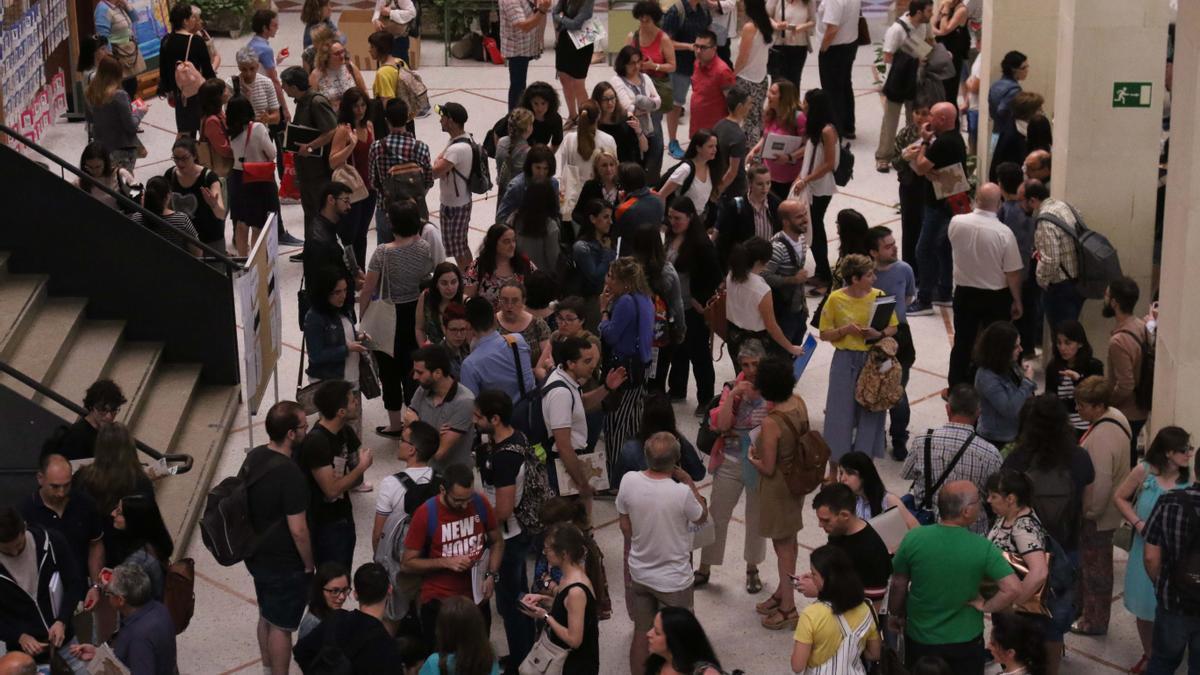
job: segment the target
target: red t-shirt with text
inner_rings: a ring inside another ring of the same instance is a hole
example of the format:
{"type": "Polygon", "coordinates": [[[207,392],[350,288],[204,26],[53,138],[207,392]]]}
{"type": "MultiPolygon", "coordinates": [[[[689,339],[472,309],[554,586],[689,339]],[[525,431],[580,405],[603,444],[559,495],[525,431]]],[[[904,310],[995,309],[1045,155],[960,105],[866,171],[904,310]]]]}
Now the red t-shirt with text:
{"type": "MultiPolygon", "coordinates": [[[[478,560],[487,543],[486,534],[498,528],[492,507],[485,496],[479,495],[478,500],[486,513],[477,514],[474,498],[463,511],[454,511],[437,497],[437,526],[428,545],[429,555],[424,554],[428,532],[429,508],[430,502],[423,503],[414,513],[404,541],[405,549],[421,551],[420,557],[434,559],[446,557],[465,556],[478,560]]],[[[448,570],[438,570],[425,575],[421,588],[419,602],[423,604],[430,600],[454,596],[472,597],[471,570],[459,573],[448,570]]]]}

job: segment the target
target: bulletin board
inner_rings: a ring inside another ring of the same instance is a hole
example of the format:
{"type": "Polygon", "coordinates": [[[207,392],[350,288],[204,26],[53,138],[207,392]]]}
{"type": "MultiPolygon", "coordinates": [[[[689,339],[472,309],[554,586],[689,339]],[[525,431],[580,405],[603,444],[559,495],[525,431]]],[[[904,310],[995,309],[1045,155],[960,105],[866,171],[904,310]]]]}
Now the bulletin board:
{"type": "Polygon", "coordinates": [[[0,24],[0,74],[0,122],[15,128],[23,135],[37,143],[46,128],[66,112],[66,95],[71,84],[71,33],[74,22],[74,8],[72,3],[52,0],[4,0],[2,20],[0,24]]]}

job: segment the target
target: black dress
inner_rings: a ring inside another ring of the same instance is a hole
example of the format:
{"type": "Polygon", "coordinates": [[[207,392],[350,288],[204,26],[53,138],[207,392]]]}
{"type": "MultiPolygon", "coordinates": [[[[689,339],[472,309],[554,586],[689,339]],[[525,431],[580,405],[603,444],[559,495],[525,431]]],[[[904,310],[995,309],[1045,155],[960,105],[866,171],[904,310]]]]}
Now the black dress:
{"type": "MultiPolygon", "coordinates": [[[[571,588],[577,586],[584,590],[586,597],[586,605],[584,613],[584,627],[583,638],[580,646],[570,651],[564,664],[563,673],[574,675],[598,675],[599,668],[598,618],[595,609],[595,599],[593,593],[585,584],[577,583],[566,586],[558,592],[549,613],[561,625],[566,626],[568,622],[568,611],[565,605],[565,597],[571,588]]],[[[550,639],[559,647],[568,647],[551,630],[550,639]]]]}
{"type": "MultiPolygon", "coordinates": [[[[577,48],[566,29],[561,27],[558,31],[555,53],[555,63],[556,71],[563,73],[573,78],[582,80],[586,78],[591,64],[594,51],[594,43],[589,44],[582,48],[577,48]]],[[[592,0],[573,1],[567,0],[559,0],[558,9],[567,18],[574,18],[579,15],[585,3],[590,5],[592,0]]]]}
{"type": "Polygon", "coordinates": [[[598,129],[609,134],[614,138],[617,148],[617,158],[619,162],[627,162],[642,163],[642,155],[639,142],[639,135],[626,121],[620,121],[614,124],[607,124],[601,123],[597,125],[598,129]]]}

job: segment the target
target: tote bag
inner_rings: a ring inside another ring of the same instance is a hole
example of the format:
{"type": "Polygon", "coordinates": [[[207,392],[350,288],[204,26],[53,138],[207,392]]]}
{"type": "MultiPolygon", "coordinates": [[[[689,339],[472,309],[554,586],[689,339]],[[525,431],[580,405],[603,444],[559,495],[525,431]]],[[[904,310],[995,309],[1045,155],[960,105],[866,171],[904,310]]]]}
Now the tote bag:
{"type": "Polygon", "coordinates": [[[395,351],[396,312],[395,305],[388,300],[389,295],[388,290],[387,258],[388,254],[385,250],[381,274],[379,297],[369,304],[360,322],[360,327],[370,337],[372,350],[393,356],[395,351]]]}
{"type": "Polygon", "coordinates": [[[519,665],[519,675],[563,675],[565,662],[569,654],[569,650],[554,643],[549,637],[549,628],[545,628],[524,661],[519,665]]]}

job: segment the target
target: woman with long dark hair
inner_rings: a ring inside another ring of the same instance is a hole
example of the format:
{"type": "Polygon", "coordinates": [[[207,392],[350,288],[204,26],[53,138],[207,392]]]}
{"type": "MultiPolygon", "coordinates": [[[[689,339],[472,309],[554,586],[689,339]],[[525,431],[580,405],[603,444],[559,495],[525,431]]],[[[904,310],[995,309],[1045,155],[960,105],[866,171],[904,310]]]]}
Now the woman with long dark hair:
{"type": "Polygon", "coordinates": [[[297,641],[302,639],[322,622],[343,606],[352,591],[349,570],[340,563],[331,561],[320,564],[315,571],[310,588],[308,602],[297,631],[297,641]]]}
{"type": "Polygon", "coordinates": [[[418,675],[499,675],[499,665],[480,609],[464,596],[451,596],[441,600],[436,622],[436,651],[430,655],[420,670],[418,675]]]}
{"type": "Polygon", "coordinates": [[[889,508],[899,508],[902,516],[910,529],[919,525],[915,518],[903,504],[898,496],[887,491],[872,458],[863,452],[851,451],[843,456],[837,466],[837,480],[851,488],[857,498],[856,515],[860,518],[868,521],[889,508]]]}
{"type": "Polygon", "coordinates": [[[650,655],[647,659],[644,671],[646,675],[663,675],[667,673],[701,675],[720,675],[722,671],[714,650],[703,628],[693,613],[688,609],[676,607],[663,607],[656,616],[652,628],[647,633],[650,655]]]}
{"type": "MultiPolygon", "coordinates": [[[[162,601],[166,568],[174,551],[174,544],[164,522],[160,511],[153,497],[142,494],[133,494],[122,498],[112,512],[113,527],[124,535],[112,554],[105,554],[114,559],[120,559],[122,564],[133,564],[142,568],[150,579],[152,598],[162,601]]],[[[117,542],[110,542],[110,546],[117,542]]]]}
{"type": "MultiPolygon", "coordinates": [[[[352,386],[354,396],[361,402],[359,387],[360,368],[369,367],[361,361],[369,349],[362,343],[366,336],[358,331],[344,309],[352,294],[348,283],[339,270],[325,266],[306,280],[310,307],[303,320],[304,340],[308,353],[308,366],[306,370],[310,383],[328,380],[347,380],[352,386]]],[[[361,439],[361,416],[350,424],[361,439]]]]}
{"type": "Polygon", "coordinates": [[[798,578],[795,586],[804,596],[817,600],[805,608],[799,620],[790,662],[792,672],[836,673],[855,672],[852,667],[827,669],[821,667],[835,658],[837,664],[857,662],[863,655],[869,661],[878,661],[882,648],[882,639],[872,610],[865,597],[863,585],[846,553],[840,548],[827,544],[814,550],[810,557],[810,571],[798,578]]]}
{"type": "Polygon", "coordinates": [[[803,354],[802,346],[792,344],[780,327],[775,316],[771,290],[760,274],[771,258],[772,250],[770,242],[756,236],[734,246],[729,261],[729,273],[726,279],[726,317],[729,323],[729,341],[730,354],[736,363],[740,343],[751,337],[759,339],[772,353],[799,356],[803,354]]]}
{"type": "Polygon", "coordinates": [[[871,252],[867,241],[869,226],[865,218],[861,213],[853,209],[842,209],[838,214],[835,221],[838,238],[838,255],[837,262],[833,268],[833,289],[842,288],[847,282],[837,273],[842,261],[846,256],[854,254],[871,257],[871,252]]]}
{"type": "MultiPolygon", "coordinates": [[[[654,80],[649,75],[658,64],[650,65],[643,69],[644,54],[637,46],[627,45],[619,51],[614,61],[615,75],[608,80],[617,96],[620,108],[628,112],[631,119],[635,120],[645,143],[639,142],[649,178],[654,180],[661,170],[663,145],[660,111],[665,107],[654,80]]],[[[652,1],[646,4],[646,11],[653,12],[652,1]]],[[[640,162],[640,158],[636,160],[620,160],[640,162]]]]}
{"type": "Polygon", "coordinates": [[[612,136],[598,128],[600,114],[598,105],[593,101],[585,99],[580,107],[576,120],[576,127],[565,135],[562,145],[558,149],[558,166],[562,191],[562,213],[572,213],[584,183],[592,177],[594,160],[599,152],[606,151],[612,154],[617,154],[617,144],[612,136]]]}
{"type": "Polygon", "coordinates": [[[280,207],[274,171],[247,181],[243,162],[264,163],[274,163],[276,158],[276,148],[266,125],[257,122],[252,104],[241,96],[232,98],[226,107],[226,122],[234,157],[233,167],[228,177],[232,218],[235,223],[235,248],[239,256],[249,255],[250,235],[256,240],[270,215],[279,211],[280,207]]]}
{"type": "Polygon", "coordinates": [[[588,538],[579,528],[569,522],[554,526],[545,538],[544,553],[549,565],[559,569],[562,573],[552,596],[529,593],[523,597],[521,609],[527,616],[544,621],[552,643],[570,650],[561,672],[573,675],[598,675],[600,659],[596,592],[585,570],[588,554],[588,538]]]}
{"type": "Polygon", "coordinates": [[[609,236],[612,223],[613,206],[603,199],[593,199],[583,204],[582,219],[577,221],[580,227],[578,236],[572,247],[572,255],[577,271],[576,290],[585,303],[584,326],[593,331],[599,324],[600,316],[599,298],[604,287],[609,266],[616,257],[616,251],[609,236]]]}
{"type": "Polygon", "coordinates": [[[682,400],[686,398],[689,362],[696,378],[697,414],[703,414],[714,394],[715,374],[709,343],[710,332],[704,318],[704,308],[719,287],[721,280],[715,245],[707,235],[704,222],[692,201],[685,196],[674,200],[667,212],[668,229],[666,245],[666,258],[675,268],[679,278],[682,298],[685,306],[684,313],[686,332],[683,345],[675,351],[670,363],[670,371],[667,381],[672,400],[682,400]]]}
{"type": "Polygon", "coordinates": [[[664,391],[667,368],[676,346],[682,343],[686,324],[682,292],[678,274],[673,265],[667,258],[659,227],[647,224],[635,230],[625,251],[641,264],[655,301],[654,347],[658,350],[657,368],[647,376],[653,380],[653,390],[664,391]],[[661,321],[659,317],[665,317],[665,324],[661,321]]]}
{"type": "Polygon", "coordinates": [[[734,62],[734,72],[743,88],[748,89],[751,109],[742,126],[746,134],[748,147],[754,147],[758,142],[763,132],[763,111],[770,82],[768,75],[769,50],[777,34],[766,8],[766,0],[745,0],[744,7],[748,20],[741,29],[739,50],[734,62]]]}
{"type": "Polygon", "coordinates": [[[471,298],[477,295],[486,299],[498,308],[499,290],[506,282],[514,280],[522,283],[525,276],[537,268],[519,248],[517,242],[517,233],[510,225],[496,224],[489,228],[479,252],[467,269],[464,275],[464,298],[471,298]]]}
{"type": "Polygon", "coordinates": [[[100,141],[94,141],[85,146],[81,154],[79,165],[80,171],[85,175],[76,181],[77,186],[101,202],[115,209],[119,208],[117,200],[96,186],[102,185],[122,195],[130,196],[130,186],[135,184],[136,180],[131,172],[114,164],[106,147],[100,141]]]}
{"type": "Polygon", "coordinates": [[[212,166],[208,167],[215,170],[219,167],[225,170],[233,158],[233,152],[230,146],[230,137],[227,130],[224,107],[232,97],[232,90],[221,78],[212,78],[202,84],[197,97],[199,101],[201,120],[199,135],[200,142],[207,143],[210,151],[212,166]]]}
{"type": "Polygon", "coordinates": [[[449,304],[462,304],[464,285],[461,271],[453,262],[443,261],[434,267],[432,281],[429,287],[422,291],[417,304],[416,342],[420,346],[439,342],[444,338],[442,312],[449,304]]]}
{"type": "Polygon", "coordinates": [[[816,264],[812,293],[816,295],[823,295],[832,282],[832,271],[829,264],[828,247],[825,225],[825,215],[833,195],[838,191],[832,174],[839,162],[839,134],[834,123],[832,105],[829,95],[821,89],[811,89],[805,95],[801,108],[806,117],[804,136],[806,140],[804,156],[800,159],[801,167],[799,176],[792,186],[792,192],[797,198],[810,203],[811,226],[813,239],[810,245],[816,264]]]}
{"type": "Polygon", "coordinates": [[[1042,640],[1036,624],[1029,617],[1010,612],[1002,612],[991,615],[992,629],[987,647],[996,663],[1001,666],[1001,673],[1005,675],[1046,675],[1048,672],[1042,640]]]}
{"type": "Polygon", "coordinates": [[[513,215],[511,223],[516,233],[517,245],[529,257],[532,269],[552,272],[556,269],[561,237],[558,215],[559,195],[548,179],[535,179],[528,184],[521,205],[513,215]]]}
{"type": "Polygon", "coordinates": [[[602,81],[593,88],[591,99],[598,105],[599,113],[598,129],[612,136],[616,144],[617,150],[616,155],[620,162],[632,161],[639,164],[650,146],[646,136],[642,133],[643,129],[633,110],[628,110],[622,106],[618,93],[610,82],[602,81]]]}
{"type": "MultiPolygon", "coordinates": [[[[785,79],[778,79],[768,88],[766,106],[763,112],[763,135],[749,153],[751,157],[762,157],[766,136],[772,133],[787,136],[801,136],[805,128],[806,119],[800,108],[799,95],[796,85],[785,79]]],[[[771,192],[781,200],[787,199],[792,184],[799,175],[804,152],[802,148],[786,156],[775,156],[763,160],[771,175],[771,192]]],[[[785,3],[789,6],[806,4],[808,0],[776,0],[785,3]]]]}
{"type": "Polygon", "coordinates": [[[717,155],[718,139],[711,131],[702,129],[693,133],[689,146],[682,161],[675,168],[657,194],[665,203],[670,204],[681,199],[687,199],[691,201],[696,211],[703,215],[708,209],[716,181],[711,173],[712,163],[717,155]],[[674,201],[670,197],[678,191],[674,201]]]}
{"type": "Polygon", "coordinates": [[[652,293],[641,264],[632,257],[620,257],[609,265],[605,288],[600,299],[602,318],[599,329],[607,361],[606,372],[616,368],[626,368],[627,380],[619,389],[617,406],[605,417],[605,432],[610,485],[618,485],[613,480],[616,463],[625,440],[636,432],[636,426],[641,419],[646,380],[651,363],[655,309],[652,293]]]}
{"type": "Polygon", "coordinates": [[[592,60],[595,44],[591,43],[581,48],[575,46],[568,32],[578,30],[593,17],[594,0],[559,0],[550,14],[557,32],[557,39],[555,53],[555,68],[562,87],[569,117],[573,118],[587,99],[586,79],[592,60]]]}
{"type": "Polygon", "coordinates": [[[1104,365],[1100,360],[1095,358],[1085,330],[1078,320],[1066,320],[1056,326],[1052,358],[1046,368],[1046,391],[1056,396],[1067,410],[1077,439],[1088,429],[1089,423],[1081,418],[1076,410],[1075,395],[1076,386],[1084,379],[1090,376],[1104,374],[1104,365]]]}
{"type": "Polygon", "coordinates": [[[175,80],[175,73],[180,62],[187,61],[207,80],[217,76],[202,36],[203,27],[199,9],[187,2],[178,2],[169,9],[168,19],[171,32],[161,39],[159,54],[159,93],[168,96],[169,102],[173,103],[178,134],[192,136],[200,129],[200,114],[198,102],[196,95],[188,97],[183,95],[175,80]]]}
{"type": "Polygon", "coordinates": [[[536,81],[527,86],[523,93],[518,107],[525,108],[533,112],[534,116],[533,129],[529,139],[531,145],[539,144],[548,146],[555,151],[563,141],[563,119],[559,112],[560,101],[557,91],[548,82],[536,81]]]}
{"type": "Polygon", "coordinates": [[[1138,634],[1144,654],[1130,672],[1142,672],[1149,661],[1157,603],[1154,584],[1146,571],[1143,554],[1145,549],[1144,526],[1159,498],[1167,492],[1187,487],[1193,483],[1191,468],[1194,452],[1189,433],[1179,426],[1167,426],[1158,431],[1145,453],[1144,459],[1135,466],[1114,493],[1114,502],[1127,523],[1133,528],[1133,537],[1124,579],[1124,606],[1135,616],[1138,634]]]}
{"type": "Polygon", "coordinates": [[[154,176],[147,181],[143,193],[142,205],[148,211],[165,221],[168,227],[164,229],[157,222],[147,221],[141,211],[133,213],[129,218],[134,222],[142,225],[154,231],[180,248],[196,256],[201,256],[202,250],[192,242],[199,237],[189,215],[181,211],[175,210],[175,201],[169,181],[161,176],[154,176]]]}
{"type": "Polygon", "coordinates": [[[974,348],[973,360],[977,367],[974,384],[982,402],[977,427],[978,435],[1000,449],[1017,438],[1019,426],[1019,414],[1026,400],[1033,395],[1036,388],[1031,364],[1019,361],[1022,349],[1019,333],[1011,322],[994,322],[981,332],[974,348]]]}
{"type": "Polygon", "coordinates": [[[196,204],[192,222],[201,241],[218,252],[225,252],[224,225],[227,212],[222,192],[220,177],[213,171],[199,164],[196,142],[189,137],[180,137],[174,144],[171,151],[173,164],[164,174],[172,193],[192,197],[196,204]]]}
{"type": "Polygon", "coordinates": [[[352,204],[349,213],[343,216],[338,224],[338,237],[342,244],[352,246],[358,265],[363,265],[366,259],[367,235],[374,216],[377,194],[371,187],[369,175],[369,161],[370,149],[375,140],[375,132],[368,113],[371,103],[365,93],[356,87],[352,87],[343,93],[338,111],[338,124],[329,150],[329,166],[332,171],[347,165],[357,173],[367,190],[367,196],[352,204]]]}

